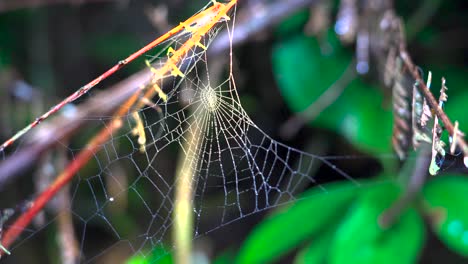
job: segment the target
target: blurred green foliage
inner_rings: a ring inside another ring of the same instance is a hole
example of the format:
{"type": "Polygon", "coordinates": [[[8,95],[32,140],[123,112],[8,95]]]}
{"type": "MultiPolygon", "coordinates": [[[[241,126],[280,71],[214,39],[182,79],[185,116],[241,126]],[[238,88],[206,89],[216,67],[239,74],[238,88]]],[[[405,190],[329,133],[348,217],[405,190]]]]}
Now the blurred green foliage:
{"type": "Polygon", "coordinates": [[[149,256],[143,256],[137,255],[127,260],[126,264],[150,264],[154,263],[163,264],[169,264],[174,263],[172,255],[163,248],[159,246],[156,247],[155,246],[149,256]]]}
{"type": "Polygon", "coordinates": [[[279,260],[283,256],[292,252],[298,248],[303,248],[296,258],[296,263],[411,263],[415,262],[424,243],[425,231],[421,218],[413,208],[406,210],[397,223],[386,229],[379,226],[378,220],[384,210],[390,206],[400,193],[400,188],[390,181],[385,182],[369,181],[361,186],[351,183],[334,183],[324,186],[329,192],[321,192],[317,190],[308,191],[303,198],[285,210],[281,210],[270,217],[257,226],[247,239],[240,251],[237,263],[264,263],[279,260]]]}
{"type": "MultiPolygon", "coordinates": [[[[393,181],[396,177],[384,177],[390,181],[382,184],[375,180],[367,182],[366,186],[353,189],[351,184],[344,190],[339,190],[338,185],[326,185],[328,193],[301,199],[291,206],[274,214],[255,227],[242,246],[237,259],[239,263],[261,263],[277,261],[299,250],[295,258],[295,263],[416,263],[427,238],[422,216],[430,218],[435,233],[449,248],[462,255],[468,255],[468,223],[467,204],[463,197],[468,193],[468,182],[463,176],[443,175],[424,186],[423,192],[424,208],[419,207],[420,196],[402,212],[396,223],[386,229],[379,225],[379,218],[402,194],[404,189],[393,181]]],[[[307,20],[307,12],[301,12],[282,23],[276,30],[277,39],[273,46],[272,57],[273,72],[284,99],[290,109],[295,113],[303,111],[316,101],[343,73],[351,60],[350,52],[341,46],[333,32],[329,31],[323,39],[304,35],[302,27],[307,20]]],[[[390,100],[386,99],[382,91],[358,77],[351,82],[337,99],[315,119],[310,122],[310,126],[327,129],[342,136],[358,149],[376,157],[383,156],[391,151],[392,117],[390,100]]],[[[468,125],[465,105],[468,100],[468,91],[463,89],[467,71],[453,66],[436,65],[424,68],[434,71],[433,90],[437,97],[442,72],[445,76],[449,90],[449,99],[446,106],[448,116],[460,121],[462,129],[468,125]]],[[[403,178],[408,178],[410,171],[404,171],[403,178]]],[[[427,38],[428,31],[423,31],[427,38]]],[[[431,33],[434,39],[438,37],[431,33]]]]}
{"type": "Polygon", "coordinates": [[[423,193],[425,204],[425,211],[430,217],[432,226],[439,237],[448,247],[462,255],[468,257],[468,214],[466,198],[466,194],[468,194],[468,178],[463,175],[446,175],[445,177],[437,178],[431,181],[424,186],[423,193]]]}
{"type": "Polygon", "coordinates": [[[358,188],[355,184],[348,182],[341,182],[327,186],[327,193],[320,189],[312,189],[304,193],[293,206],[280,211],[257,226],[244,243],[238,256],[237,263],[264,263],[268,261],[274,260],[289,252],[303,243],[325,232],[324,228],[333,228],[334,224],[341,218],[345,211],[346,207],[356,193],[358,188]],[[326,207],[322,206],[327,203],[326,207]],[[320,214],[316,213],[320,210],[320,214]],[[323,223],[327,223],[326,227],[323,223]]]}
{"type": "Polygon", "coordinates": [[[349,208],[349,213],[344,219],[336,231],[335,238],[330,247],[329,263],[414,263],[416,260],[424,244],[424,238],[425,232],[422,220],[415,210],[411,208],[403,212],[396,223],[392,224],[388,229],[382,227],[379,223],[379,219],[384,211],[392,206],[392,205],[401,193],[401,189],[391,183],[379,185],[377,184],[366,190],[362,190],[359,198],[354,205],[349,208]]]}
{"type": "MultiPolygon", "coordinates": [[[[344,72],[351,61],[351,55],[342,48],[334,32],[328,31],[326,43],[320,43],[317,38],[304,36],[303,34],[278,41],[274,46],[272,56],[274,73],[283,97],[290,108],[295,112],[302,111],[315,102],[344,72]],[[320,45],[329,47],[330,51],[327,55],[323,53],[320,45]]],[[[310,125],[329,129],[341,135],[359,148],[375,155],[391,152],[392,118],[390,105],[385,108],[383,94],[373,86],[367,84],[360,79],[354,79],[345,89],[340,96],[315,119],[310,125]]]]}

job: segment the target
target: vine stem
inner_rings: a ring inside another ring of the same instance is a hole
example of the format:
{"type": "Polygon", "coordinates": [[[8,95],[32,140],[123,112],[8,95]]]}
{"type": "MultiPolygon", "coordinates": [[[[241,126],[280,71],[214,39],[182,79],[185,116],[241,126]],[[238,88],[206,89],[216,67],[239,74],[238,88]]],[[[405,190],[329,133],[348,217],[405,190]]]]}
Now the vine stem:
{"type": "Polygon", "coordinates": [[[452,137],[453,138],[455,137],[455,133],[459,133],[456,136],[457,140],[455,143],[460,147],[463,153],[466,160],[468,157],[468,146],[464,139],[460,130],[456,129],[454,125],[449,118],[442,108],[440,107],[438,102],[430,91],[427,87],[425,83],[420,76],[416,67],[408,54],[405,50],[400,51],[400,56],[412,76],[419,84],[417,87],[426,99],[429,105],[434,111],[438,118],[440,119],[444,126],[452,137]]]}

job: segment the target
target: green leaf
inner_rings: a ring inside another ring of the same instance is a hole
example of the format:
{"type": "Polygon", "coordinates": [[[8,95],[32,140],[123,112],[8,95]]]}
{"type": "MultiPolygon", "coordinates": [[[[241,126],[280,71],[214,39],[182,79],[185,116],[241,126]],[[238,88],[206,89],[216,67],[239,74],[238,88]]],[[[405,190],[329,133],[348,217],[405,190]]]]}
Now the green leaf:
{"type": "Polygon", "coordinates": [[[222,253],[213,260],[212,264],[230,264],[234,263],[235,256],[235,252],[231,250],[228,250],[222,253]]]}
{"type": "Polygon", "coordinates": [[[150,256],[146,256],[136,255],[129,259],[126,263],[129,264],[170,264],[174,263],[173,259],[171,254],[165,250],[162,246],[156,246],[158,247],[154,247],[152,251],[150,256]]]}
{"type": "MultiPolygon", "coordinates": [[[[340,78],[352,59],[342,48],[333,32],[329,32],[328,41],[332,51],[324,55],[317,39],[300,35],[279,41],[274,45],[272,59],[274,75],[284,98],[291,110],[295,112],[301,112],[313,103],[335,82],[340,78]]],[[[382,93],[377,89],[364,83],[359,78],[349,84],[338,98],[313,121],[310,125],[326,128],[340,134],[359,148],[367,152],[375,154],[387,153],[391,150],[392,116],[390,109],[384,109],[384,99],[382,93]]]]}
{"type": "Polygon", "coordinates": [[[306,9],[302,10],[301,10],[295,14],[290,16],[279,24],[275,29],[275,32],[274,32],[277,37],[284,37],[288,38],[291,34],[293,32],[299,32],[303,31],[303,27],[307,22],[308,21],[310,12],[306,9]]]}
{"type": "Polygon", "coordinates": [[[357,192],[358,186],[350,182],[339,182],[325,186],[327,192],[317,188],[312,189],[304,194],[299,200],[290,207],[273,215],[262,222],[254,229],[243,244],[237,259],[237,263],[263,263],[277,259],[296,247],[305,240],[322,230],[324,226],[330,226],[344,211],[346,206],[357,192]]]}
{"type": "Polygon", "coordinates": [[[304,110],[332,84],[340,75],[344,71],[350,60],[350,56],[346,56],[332,32],[330,34],[330,44],[332,48],[332,52],[327,54],[322,54],[320,45],[317,39],[312,37],[307,37],[303,35],[291,36],[290,38],[279,41],[274,45],[272,54],[273,72],[283,95],[288,105],[293,111],[298,112],[304,110]]]}
{"type": "Polygon", "coordinates": [[[305,264],[320,263],[324,263],[326,259],[328,252],[329,246],[333,236],[335,230],[329,230],[334,228],[337,226],[333,225],[334,226],[329,226],[328,230],[319,235],[314,239],[305,247],[298,253],[294,261],[295,264],[305,264]]]}
{"type": "Polygon", "coordinates": [[[391,149],[392,125],[392,113],[383,107],[384,103],[383,95],[375,88],[364,84],[361,80],[357,79],[350,84],[339,98],[327,109],[318,117],[314,124],[325,127],[337,132],[364,151],[374,154],[388,153],[391,149]]]}
{"type": "Polygon", "coordinates": [[[468,206],[466,199],[468,192],[468,178],[464,175],[457,176],[455,175],[439,177],[427,183],[423,189],[423,193],[425,200],[425,208],[431,217],[433,227],[436,233],[439,237],[449,248],[462,255],[468,257],[468,206]]]}
{"type": "MultiPolygon", "coordinates": [[[[461,92],[454,97],[448,90],[448,99],[445,105],[447,115],[454,121],[459,121],[459,127],[463,132],[467,131],[468,127],[468,116],[466,113],[466,102],[468,102],[468,92],[461,92]]],[[[447,79],[447,85],[449,82],[447,79]]],[[[465,88],[465,85],[461,86],[465,88]]]]}
{"type": "Polygon", "coordinates": [[[361,197],[356,200],[354,208],[352,208],[336,232],[334,239],[330,247],[329,263],[415,263],[423,244],[425,235],[424,230],[424,226],[421,218],[413,208],[404,211],[396,223],[387,229],[381,228],[378,222],[379,218],[384,211],[390,207],[400,194],[399,188],[393,183],[379,184],[363,192],[361,197]]]}

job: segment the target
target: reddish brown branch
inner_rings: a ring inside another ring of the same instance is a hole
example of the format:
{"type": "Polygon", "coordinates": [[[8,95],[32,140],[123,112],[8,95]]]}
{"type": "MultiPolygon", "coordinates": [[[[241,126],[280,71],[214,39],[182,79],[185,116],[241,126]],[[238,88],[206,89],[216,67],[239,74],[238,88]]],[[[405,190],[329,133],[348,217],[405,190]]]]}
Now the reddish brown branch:
{"type": "MultiPolygon", "coordinates": [[[[204,13],[200,13],[191,17],[182,23],[154,40],[139,50],[122,60],[90,82],[80,88],[59,103],[37,118],[27,126],[19,131],[0,146],[0,153],[25,134],[56,113],[66,105],[78,99],[104,80],[111,76],[115,73],[134,60],[152,49],[158,45],[176,35],[184,30],[184,25],[189,25],[200,20],[204,13]]],[[[209,31],[216,21],[220,19],[220,17],[230,10],[237,0],[233,0],[226,5],[217,3],[202,12],[212,12],[207,15],[212,15],[213,11],[216,15],[216,17],[206,25],[200,27],[197,31],[197,33],[192,35],[192,37],[179,48],[179,56],[172,55],[169,60],[177,61],[178,57],[182,57],[194,45],[200,41],[203,35],[209,31]]],[[[171,67],[167,65],[166,68],[171,67]]]]}
{"type": "MultiPolygon", "coordinates": [[[[121,118],[127,114],[132,106],[139,110],[144,104],[143,100],[137,101],[141,95],[139,89],[124,103],[114,115],[108,127],[103,128],[87,145],[47,189],[38,196],[27,211],[21,214],[13,224],[8,228],[2,241],[2,245],[7,249],[11,245],[32,220],[55,195],[63,187],[70,182],[76,173],[81,169],[111,136],[114,132],[122,126],[121,118]]],[[[142,88],[148,88],[142,98],[148,99],[152,98],[156,92],[160,93],[161,90],[157,82],[169,72],[174,71],[174,67],[179,71],[177,63],[183,60],[188,51],[198,44],[203,36],[220,21],[237,2],[236,0],[232,0],[227,4],[214,3],[213,6],[205,10],[206,14],[200,13],[186,20],[186,24],[191,24],[191,21],[197,21],[206,15],[216,15],[207,23],[199,27],[196,32],[192,32],[192,36],[180,47],[176,50],[172,50],[172,55],[168,59],[164,65],[157,69],[152,69],[154,77],[147,86],[142,88]]],[[[158,44],[164,39],[172,36],[178,32],[185,26],[182,24],[168,32],[133,54],[84,87],[80,89],[71,96],[45,114],[46,115],[52,112],[55,108],[59,107],[69,99],[80,95],[87,91],[85,89],[89,86],[88,90],[101,81],[102,76],[107,77],[124,65],[147,51],[158,44]]]]}
{"type": "Polygon", "coordinates": [[[64,138],[69,137],[77,132],[81,128],[88,123],[89,117],[96,116],[111,115],[121,105],[134,93],[138,90],[140,85],[150,79],[151,73],[149,69],[145,69],[137,73],[113,86],[106,89],[92,98],[88,101],[78,106],[76,113],[72,116],[58,116],[51,122],[35,131],[38,134],[32,134],[32,139],[29,140],[32,144],[19,150],[13,155],[0,162],[0,190],[7,187],[8,183],[14,180],[17,175],[31,167],[41,155],[43,153],[57,144],[64,138]]]}
{"type": "Polygon", "coordinates": [[[29,224],[33,219],[56,194],[64,186],[69,183],[76,173],[88,162],[107,140],[111,137],[113,133],[121,127],[122,123],[119,117],[128,112],[130,108],[138,98],[139,93],[135,93],[117,112],[109,126],[101,130],[77,156],[57,178],[50,186],[35,199],[30,208],[17,219],[6,231],[2,240],[2,245],[8,249],[11,245],[29,224]]]}
{"type": "Polygon", "coordinates": [[[465,141],[459,130],[455,129],[453,124],[447,115],[441,107],[440,107],[438,102],[430,91],[427,87],[425,83],[420,76],[418,70],[405,50],[400,51],[400,56],[412,77],[417,81],[419,85],[417,86],[419,90],[427,101],[429,105],[433,110],[437,116],[441,121],[451,136],[457,138],[456,144],[460,147],[463,152],[465,157],[468,157],[468,146],[465,141]],[[454,136],[456,132],[458,135],[454,136]]]}
{"type": "MultiPolygon", "coordinates": [[[[0,162],[0,190],[6,187],[8,183],[13,181],[21,172],[31,167],[40,155],[55,145],[63,138],[68,137],[76,132],[86,124],[87,117],[99,115],[109,115],[132,94],[135,92],[138,86],[149,78],[150,72],[147,68],[133,75],[126,80],[106,89],[99,95],[93,97],[94,100],[83,104],[78,107],[78,113],[73,117],[58,117],[53,123],[49,123],[47,127],[44,126],[39,140],[30,141],[34,143],[21,149],[11,156],[0,162]],[[107,104],[101,104],[104,100],[107,104]]],[[[217,55],[228,50],[232,46],[240,45],[247,41],[256,34],[278,23],[285,17],[305,7],[318,3],[318,0],[293,0],[289,2],[279,1],[273,2],[266,6],[262,14],[254,14],[254,10],[243,10],[238,12],[238,17],[244,17],[244,19],[237,19],[234,33],[226,29],[216,37],[207,52],[211,55],[217,55]]]]}

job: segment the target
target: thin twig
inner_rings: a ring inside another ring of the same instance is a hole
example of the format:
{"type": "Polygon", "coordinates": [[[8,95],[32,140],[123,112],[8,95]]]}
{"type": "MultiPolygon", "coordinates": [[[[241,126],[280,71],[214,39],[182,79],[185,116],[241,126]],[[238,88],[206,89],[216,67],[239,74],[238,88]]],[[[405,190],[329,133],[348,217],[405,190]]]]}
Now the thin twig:
{"type": "Polygon", "coordinates": [[[407,21],[407,27],[406,34],[408,39],[412,39],[416,34],[416,33],[420,32],[435,14],[442,2],[441,0],[433,0],[429,1],[422,1],[418,8],[407,21]]]}
{"type": "MultiPolygon", "coordinates": [[[[68,117],[60,116],[53,122],[43,126],[40,134],[45,136],[33,141],[30,145],[18,151],[13,155],[0,162],[0,190],[4,188],[24,171],[31,167],[37,160],[39,156],[50,148],[59,143],[61,139],[70,136],[87,124],[86,120],[91,116],[110,115],[113,111],[136,91],[141,83],[144,83],[150,77],[151,73],[148,69],[144,69],[139,72],[120,82],[111,87],[104,89],[100,94],[95,96],[88,102],[77,107],[77,114],[72,117],[68,117]]],[[[244,12],[254,17],[247,17],[241,21],[236,21],[236,30],[230,34],[226,29],[220,33],[211,44],[207,52],[212,56],[228,51],[232,42],[233,47],[244,43],[249,40],[251,36],[256,34],[278,23],[287,15],[298,11],[306,6],[318,3],[318,0],[293,0],[291,3],[280,0],[265,6],[265,15],[259,16],[253,16],[253,11],[239,11],[238,17],[244,12]]]]}
{"type": "Polygon", "coordinates": [[[456,142],[464,154],[465,160],[468,156],[468,146],[463,138],[460,134],[459,130],[455,128],[453,124],[444,111],[440,106],[438,102],[430,91],[427,87],[425,83],[420,76],[416,66],[412,62],[410,57],[406,51],[400,51],[400,56],[412,77],[419,83],[418,88],[422,95],[424,96],[428,103],[449,133],[453,138],[455,135],[455,133],[458,133],[456,142]]]}
{"type": "MultiPolygon", "coordinates": [[[[80,151],[76,157],[63,171],[50,186],[35,199],[30,207],[16,219],[16,220],[6,231],[1,243],[5,248],[9,248],[10,246],[29,224],[32,220],[57,193],[61,189],[70,182],[80,169],[89,162],[96,152],[100,150],[103,145],[122,125],[122,119],[132,108],[139,109],[146,104],[143,100],[138,101],[141,95],[138,90],[121,106],[113,116],[108,125],[92,138],[84,149],[80,151]]],[[[190,38],[176,50],[172,50],[171,55],[163,65],[158,68],[151,68],[154,78],[141,89],[147,88],[144,93],[143,98],[150,99],[157,93],[161,95],[161,90],[158,84],[167,74],[174,70],[178,63],[183,61],[189,51],[197,45],[201,45],[200,41],[220,20],[226,16],[228,11],[237,4],[236,0],[232,0],[225,5],[216,3],[212,6],[217,7],[213,12],[208,14],[213,16],[211,20],[194,30],[190,38]]],[[[193,16],[190,20],[195,18],[200,19],[201,13],[197,15],[193,16]]],[[[170,34],[176,29],[174,29],[164,35],[170,34]]],[[[3,254],[0,251],[0,258],[3,254]]]]}
{"type": "MultiPolygon", "coordinates": [[[[71,209],[72,205],[70,187],[68,184],[62,191],[58,193],[56,197],[57,202],[54,208],[59,215],[58,217],[57,228],[58,232],[57,237],[59,252],[61,252],[61,264],[72,264],[79,263],[79,242],[77,241],[73,225],[73,215],[71,209]]],[[[67,148],[63,146],[58,149],[58,157],[55,163],[56,169],[58,171],[62,171],[65,169],[68,162],[67,153],[67,148]]]]}
{"type": "Polygon", "coordinates": [[[355,69],[355,61],[353,60],[348,66],[338,80],[335,81],[316,101],[311,104],[304,110],[296,114],[285,122],[280,129],[280,133],[281,137],[285,139],[289,139],[293,137],[299,130],[303,126],[308,122],[312,121],[338,98],[349,84],[357,75],[355,69]]]}
{"type": "MultiPolygon", "coordinates": [[[[191,17],[169,31],[154,40],[139,50],[135,52],[126,58],[121,60],[112,67],[100,75],[90,82],[80,88],[56,105],[51,108],[28,125],[19,131],[0,146],[0,152],[11,145],[25,134],[45,120],[56,113],[66,105],[77,100],[101,82],[111,76],[118,71],[134,60],[138,58],[158,45],[174,36],[186,30],[186,25],[201,23],[193,30],[199,32],[204,31],[208,32],[207,28],[212,24],[212,21],[206,22],[203,20],[203,16],[218,16],[225,10],[229,11],[233,5],[237,4],[237,0],[231,0],[231,2],[224,4],[216,2],[211,6],[205,10],[191,17]]],[[[186,48],[199,42],[204,34],[195,33],[191,35],[190,42],[185,43],[180,49],[186,48]]],[[[168,59],[176,61],[177,59],[174,54],[168,59]]],[[[179,55],[180,56],[185,55],[186,50],[179,55]]]]}
{"type": "MultiPolygon", "coordinates": [[[[412,173],[410,177],[404,193],[390,208],[383,212],[379,219],[379,223],[382,228],[387,228],[393,225],[398,218],[411,202],[419,192],[424,183],[426,179],[427,173],[427,169],[431,160],[430,157],[431,149],[426,143],[421,146],[422,149],[418,152],[415,163],[415,166],[412,173]]],[[[408,164],[411,161],[407,160],[408,164]]],[[[402,171],[405,173],[405,170],[402,171]]]]}
{"type": "Polygon", "coordinates": [[[148,80],[152,74],[147,68],[97,94],[88,101],[76,107],[76,110],[72,116],[68,115],[66,116],[62,115],[58,116],[46,125],[41,127],[34,133],[30,139],[31,144],[21,149],[1,162],[0,163],[0,191],[4,188],[18,176],[24,171],[30,168],[44,152],[58,144],[64,138],[69,137],[77,132],[81,128],[89,123],[89,117],[96,116],[109,116],[133,94],[138,90],[140,85],[148,80]]]}
{"type": "Polygon", "coordinates": [[[127,113],[138,98],[139,93],[135,93],[117,112],[114,116],[116,117],[111,121],[109,125],[100,131],[76,157],[49,187],[35,199],[31,206],[22,214],[15,221],[8,229],[5,233],[1,243],[7,248],[10,248],[10,246],[29,224],[30,222],[57,193],[59,191],[67,184],[71,181],[76,174],[94,155],[109,138],[117,130],[122,126],[122,122],[119,117],[127,113]]]}

